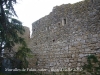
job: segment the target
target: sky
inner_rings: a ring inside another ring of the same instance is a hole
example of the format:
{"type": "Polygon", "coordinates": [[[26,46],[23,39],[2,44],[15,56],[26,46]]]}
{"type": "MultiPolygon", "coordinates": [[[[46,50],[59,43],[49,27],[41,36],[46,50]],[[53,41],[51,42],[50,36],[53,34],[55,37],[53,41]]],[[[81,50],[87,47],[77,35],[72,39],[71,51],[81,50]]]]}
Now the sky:
{"type": "Polygon", "coordinates": [[[18,18],[23,24],[23,26],[26,26],[30,28],[30,32],[32,29],[32,23],[41,18],[44,17],[44,16],[49,14],[52,10],[54,6],[58,6],[63,4],[74,3],[81,1],[83,0],[17,0],[18,2],[15,6],[14,4],[14,8],[18,16],[18,18]]]}

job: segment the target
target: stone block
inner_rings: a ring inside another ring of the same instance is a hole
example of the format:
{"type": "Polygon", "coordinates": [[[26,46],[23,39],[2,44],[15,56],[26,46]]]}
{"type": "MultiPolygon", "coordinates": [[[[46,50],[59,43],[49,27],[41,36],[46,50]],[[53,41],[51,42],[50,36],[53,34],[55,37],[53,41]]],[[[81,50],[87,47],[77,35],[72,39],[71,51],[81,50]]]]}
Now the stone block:
{"type": "Polygon", "coordinates": [[[87,61],[88,60],[84,57],[81,59],[83,60],[81,61],[86,63],[87,61]]]}
{"type": "Polygon", "coordinates": [[[92,50],[89,48],[87,48],[83,51],[88,52],[92,50]]]}
{"type": "Polygon", "coordinates": [[[72,54],[72,58],[76,57],[75,56],[75,54],[72,54]]]}
{"type": "Polygon", "coordinates": [[[68,49],[70,50],[77,50],[76,47],[72,47],[70,48],[68,49]]]}
{"type": "Polygon", "coordinates": [[[84,57],[84,54],[79,54],[80,59],[81,58],[84,57]]]}
{"type": "Polygon", "coordinates": [[[82,49],[86,48],[87,46],[88,45],[82,44],[82,49]]]}
{"type": "Polygon", "coordinates": [[[79,56],[79,54],[75,54],[75,57],[78,58],[79,56]]]}
{"type": "Polygon", "coordinates": [[[94,34],[93,37],[93,38],[97,38],[98,36],[98,34],[94,34]]]}
{"type": "Polygon", "coordinates": [[[80,67],[81,65],[81,63],[77,63],[77,66],[80,67]]]}
{"type": "Polygon", "coordinates": [[[72,64],[70,63],[68,63],[69,68],[72,64]]]}
{"type": "Polygon", "coordinates": [[[80,58],[78,58],[78,62],[81,62],[83,60],[80,58]]]}
{"type": "Polygon", "coordinates": [[[98,41],[97,40],[97,38],[92,38],[91,40],[94,42],[98,41]]]}
{"type": "Polygon", "coordinates": [[[86,39],[87,39],[87,35],[84,35],[83,38],[86,39]]]}
{"type": "Polygon", "coordinates": [[[64,61],[68,63],[69,63],[69,59],[68,58],[64,61]]]}
{"type": "Polygon", "coordinates": [[[65,50],[68,50],[68,46],[67,47],[66,45],[65,50]]]}
{"type": "Polygon", "coordinates": [[[73,58],[75,63],[76,62],[79,60],[77,58],[73,58]]]}
{"type": "Polygon", "coordinates": [[[85,44],[85,40],[83,40],[79,41],[83,44],[85,44]]]}
{"type": "Polygon", "coordinates": [[[81,45],[80,45],[76,47],[79,49],[82,49],[81,45]]]}
{"type": "Polygon", "coordinates": [[[67,54],[67,58],[71,58],[72,56],[71,52],[70,54],[67,54]]]}

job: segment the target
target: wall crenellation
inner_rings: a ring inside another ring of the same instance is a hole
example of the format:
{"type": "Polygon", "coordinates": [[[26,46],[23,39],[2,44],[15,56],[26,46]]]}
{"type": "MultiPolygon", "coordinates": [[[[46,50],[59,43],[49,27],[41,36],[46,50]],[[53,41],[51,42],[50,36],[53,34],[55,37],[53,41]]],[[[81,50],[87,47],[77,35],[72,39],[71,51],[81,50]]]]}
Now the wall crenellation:
{"type": "Polygon", "coordinates": [[[95,0],[94,4],[93,2],[92,4],[91,0],[87,0],[72,4],[62,4],[64,5],[54,7],[52,12],[48,15],[38,20],[32,24],[32,36],[31,40],[30,45],[29,45],[33,53],[37,55],[36,56],[38,60],[36,61],[37,63],[36,67],[39,68],[49,69],[53,68],[57,69],[66,68],[71,67],[69,68],[81,67],[86,61],[86,56],[92,54],[96,54],[98,55],[100,51],[99,47],[100,48],[100,10],[99,11],[100,4],[100,0],[95,0]]]}

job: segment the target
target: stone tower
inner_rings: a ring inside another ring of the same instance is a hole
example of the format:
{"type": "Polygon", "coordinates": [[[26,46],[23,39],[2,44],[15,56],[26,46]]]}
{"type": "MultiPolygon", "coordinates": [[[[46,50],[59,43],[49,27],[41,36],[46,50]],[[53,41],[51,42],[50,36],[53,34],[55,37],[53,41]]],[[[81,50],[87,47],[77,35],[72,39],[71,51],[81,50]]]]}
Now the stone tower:
{"type": "Polygon", "coordinates": [[[37,62],[37,68],[52,69],[52,68],[57,69],[62,69],[70,67],[71,68],[81,67],[86,61],[85,56],[92,54],[96,54],[98,55],[100,51],[99,52],[100,44],[100,0],[95,0],[94,4],[90,1],[92,0],[87,0],[72,4],[62,4],[64,5],[54,7],[52,12],[48,15],[38,20],[32,24],[32,38],[29,46],[35,55],[36,55],[37,59],[36,64],[37,62]]]}

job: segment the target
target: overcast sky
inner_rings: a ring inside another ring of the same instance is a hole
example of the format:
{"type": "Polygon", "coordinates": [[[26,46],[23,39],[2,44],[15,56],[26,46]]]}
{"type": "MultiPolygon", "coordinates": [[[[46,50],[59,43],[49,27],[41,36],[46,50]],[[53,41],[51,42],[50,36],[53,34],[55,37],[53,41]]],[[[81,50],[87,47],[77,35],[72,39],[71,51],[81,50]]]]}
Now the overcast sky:
{"type": "Polygon", "coordinates": [[[45,16],[46,15],[48,15],[52,10],[54,6],[59,5],[71,3],[75,3],[83,0],[17,0],[19,1],[14,7],[16,12],[18,16],[18,19],[23,22],[23,25],[29,27],[31,31],[32,24],[33,22],[45,16]]]}

